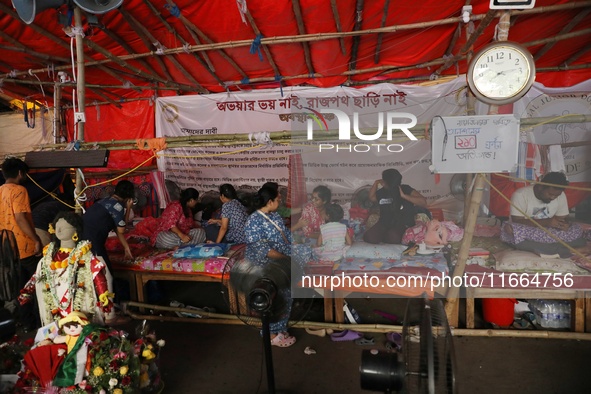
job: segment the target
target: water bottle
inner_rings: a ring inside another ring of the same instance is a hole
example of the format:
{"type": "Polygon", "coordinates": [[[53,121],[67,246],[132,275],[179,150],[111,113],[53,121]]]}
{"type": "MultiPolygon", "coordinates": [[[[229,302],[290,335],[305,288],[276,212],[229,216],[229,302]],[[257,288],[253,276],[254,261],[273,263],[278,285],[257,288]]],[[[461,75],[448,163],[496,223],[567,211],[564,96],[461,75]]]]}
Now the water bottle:
{"type": "Polygon", "coordinates": [[[560,321],[559,328],[570,328],[571,310],[571,306],[569,301],[560,301],[560,321]]]}

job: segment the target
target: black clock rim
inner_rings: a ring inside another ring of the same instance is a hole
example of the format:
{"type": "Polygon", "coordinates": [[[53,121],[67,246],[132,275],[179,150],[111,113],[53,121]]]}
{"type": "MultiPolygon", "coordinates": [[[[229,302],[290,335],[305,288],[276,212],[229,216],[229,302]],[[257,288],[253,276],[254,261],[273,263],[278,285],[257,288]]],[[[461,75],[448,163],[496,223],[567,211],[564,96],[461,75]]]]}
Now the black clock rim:
{"type": "Polygon", "coordinates": [[[468,66],[468,70],[466,74],[466,78],[470,89],[477,99],[485,103],[495,105],[503,105],[513,103],[522,98],[531,88],[535,79],[536,72],[534,59],[530,52],[523,46],[517,43],[509,41],[498,41],[486,45],[477,52],[472,58],[468,66]],[[485,52],[495,47],[501,47],[503,46],[509,46],[523,53],[524,56],[530,66],[530,74],[528,80],[521,90],[509,97],[501,98],[496,98],[487,96],[480,92],[473,82],[474,66],[477,59],[481,57],[485,52]]]}

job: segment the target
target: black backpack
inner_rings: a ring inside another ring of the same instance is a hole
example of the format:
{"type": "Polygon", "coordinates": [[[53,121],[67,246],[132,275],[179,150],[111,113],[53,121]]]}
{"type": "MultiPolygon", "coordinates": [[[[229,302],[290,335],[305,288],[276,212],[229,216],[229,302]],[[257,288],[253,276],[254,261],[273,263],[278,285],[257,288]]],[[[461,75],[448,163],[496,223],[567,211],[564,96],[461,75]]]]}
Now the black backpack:
{"type": "Polygon", "coordinates": [[[12,231],[8,230],[0,230],[0,301],[9,301],[14,300],[18,297],[20,280],[19,257],[18,245],[12,231]]]}

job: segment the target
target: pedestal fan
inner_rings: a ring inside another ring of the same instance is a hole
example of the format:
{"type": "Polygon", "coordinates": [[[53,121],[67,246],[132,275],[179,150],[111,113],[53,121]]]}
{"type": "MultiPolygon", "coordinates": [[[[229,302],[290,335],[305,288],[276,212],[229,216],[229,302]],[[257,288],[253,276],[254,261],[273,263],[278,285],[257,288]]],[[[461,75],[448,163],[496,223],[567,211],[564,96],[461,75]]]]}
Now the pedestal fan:
{"type": "Polygon", "coordinates": [[[452,336],[442,302],[438,299],[431,300],[424,298],[411,298],[408,303],[405,314],[402,336],[402,354],[396,353],[387,353],[367,350],[363,351],[360,369],[361,379],[361,387],[366,390],[379,391],[387,393],[395,392],[436,394],[437,393],[457,393],[454,369],[455,359],[452,336]]]}
{"type": "Polygon", "coordinates": [[[262,264],[248,260],[244,255],[245,247],[234,253],[226,264],[222,276],[223,294],[231,312],[237,315],[245,324],[262,330],[262,337],[264,348],[264,357],[266,365],[268,393],[275,393],[275,386],[270,333],[269,327],[271,323],[277,322],[289,315],[292,307],[290,286],[291,282],[291,261],[287,259],[270,260],[262,264]]]}

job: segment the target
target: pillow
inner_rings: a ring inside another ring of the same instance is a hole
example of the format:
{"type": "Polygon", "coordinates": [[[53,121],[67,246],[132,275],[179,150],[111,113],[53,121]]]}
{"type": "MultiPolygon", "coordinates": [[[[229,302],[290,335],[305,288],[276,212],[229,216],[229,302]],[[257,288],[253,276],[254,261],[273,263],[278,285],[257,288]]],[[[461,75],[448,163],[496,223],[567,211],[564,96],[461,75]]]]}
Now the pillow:
{"type": "Polygon", "coordinates": [[[221,256],[229,250],[231,244],[200,244],[196,245],[188,245],[180,247],[173,253],[173,257],[178,258],[204,258],[221,256]]]}
{"type": "Polygon", "coordinates": [[[367,258],[390,259],[400,259],[403,251],[408,247],[403,245],[391,244],[371,244],[364,242],[356,242],[345,252],[345,257],[350,258],[367,258]]]}
{"type": "Polygon", "coordinates": [[[517,250],[505,250],[494,254],[496,261],[496,269],[502,271],[555,272],[578,274],[587,274],[588,272],[574,264],[570,259],[550,258],[544,258],[532,252],[517,250]]]}

